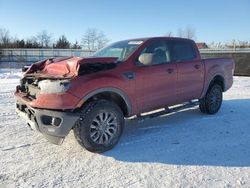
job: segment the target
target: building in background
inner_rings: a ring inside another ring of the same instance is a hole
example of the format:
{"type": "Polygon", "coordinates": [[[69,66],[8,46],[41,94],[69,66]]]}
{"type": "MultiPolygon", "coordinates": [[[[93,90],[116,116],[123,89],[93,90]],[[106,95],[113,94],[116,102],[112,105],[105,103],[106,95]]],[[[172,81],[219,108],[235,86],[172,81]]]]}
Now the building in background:
{"type": "Polygon", "coordinates": [[[196,44],[199,49],[207,49],[208,47],[206,43],[204,42],[200,42],[196,43],[196,44]]]}

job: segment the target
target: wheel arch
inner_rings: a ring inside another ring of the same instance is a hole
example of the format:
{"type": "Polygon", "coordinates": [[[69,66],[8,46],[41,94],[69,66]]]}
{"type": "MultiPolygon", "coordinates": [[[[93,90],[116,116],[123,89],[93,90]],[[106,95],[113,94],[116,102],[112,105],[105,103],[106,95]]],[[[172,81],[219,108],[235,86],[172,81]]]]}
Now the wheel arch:
{"type": "Polygon", "coordinates": [[[208,89],[212,87],[210,86],[213,86],[215,83],[221,86],[222,88],[223,93],[225,90],[225,81],[223,76],[219,74],[217,74],[214,76],[213,77],[210,81],[209,84],[208,89]]]}
{"type": "Polygon", "coordinates": [[[96,100],[105,99],[111,101],[112,101],[118,105],[122,111],[125,117],[127,117],[131,115],[132,111],[132,106],[129,98],[126,93],[119,89],[110,87],[106,87],[108,88],[103,88],[97,89],[91,92],[84,97],[82,99],[79,105],[77,106],[82,106],[87,103],[96,100]]]}
{"type": "Polygon", "coordinates": [[[200,97],[200,99],[204,97],[205,96],[207,92],[211,87],[214,83],[218,83],[222,88],[223,93],[225,90],[225,80],[223,74],[217,73],[218,74],[214,74],[213,76],[209,77],[211,76],[208,77],[212,79],[209,79],[205,80],[204,87],[203,91],[200,97]]]}

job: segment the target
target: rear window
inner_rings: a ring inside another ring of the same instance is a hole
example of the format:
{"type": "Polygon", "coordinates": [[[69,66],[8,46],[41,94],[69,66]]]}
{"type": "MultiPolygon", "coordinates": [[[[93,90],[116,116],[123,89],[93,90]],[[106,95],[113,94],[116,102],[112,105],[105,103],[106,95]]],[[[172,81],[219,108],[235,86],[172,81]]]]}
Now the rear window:
{"type": "Polygon", "coordinates": [[[185,41],[175,41],[177,42],[173,42],[172,50],[172,59],[175,61],[183,61],[192,60],[196,58],[196,52],[194,47],[191,42],[185,41]]]}

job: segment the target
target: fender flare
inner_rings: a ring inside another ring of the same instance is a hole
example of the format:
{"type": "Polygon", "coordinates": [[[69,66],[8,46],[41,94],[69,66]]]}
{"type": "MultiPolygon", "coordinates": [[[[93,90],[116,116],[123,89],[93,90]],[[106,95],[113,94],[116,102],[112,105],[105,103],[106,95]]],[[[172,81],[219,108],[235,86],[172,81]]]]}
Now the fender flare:
{"type": "Polygon", "coordinates": [[[98,94],[105,92],[109,92],[114,93],[120,96],[124,101],[126,105],[127,111],[128,109],[128,114],[127,114],[128,116],[132,114],[132,104],[130,99],[127,94],[123,91],[117,88],[111,87],[103,87],[105,88],[100,88],[92,91],[83,97],[81,101],[84,103],[86,101],[95,95],[98,94]]]}
{"type": "Polygon", "coordinates": [[[201,97],[200,98],[204,97],[206,94],[209,88],[209,87],[216,76],[220,76],[222,78],[223,82],[223,89],[225,86],[225,79],[223,74],[219,73],[215,73],[214,75],[213,73],[213,77],[212,75],[205,87],[201,97]]]}

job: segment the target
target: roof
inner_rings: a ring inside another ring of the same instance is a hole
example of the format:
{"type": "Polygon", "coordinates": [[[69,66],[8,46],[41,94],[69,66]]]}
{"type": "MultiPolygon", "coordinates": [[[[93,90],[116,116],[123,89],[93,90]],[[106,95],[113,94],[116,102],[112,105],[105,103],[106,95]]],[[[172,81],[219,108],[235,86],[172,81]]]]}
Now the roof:
{"type": "Polygon", "coordinates": [[[162,36],[158,36],[156,37],[146,37],[138,38],[126,39],[129,40],[142,40],[143,41],[155,39],[171,39],[186,40],[192,40],[192,39],[177,37],[172,37],[162,36]]]}

